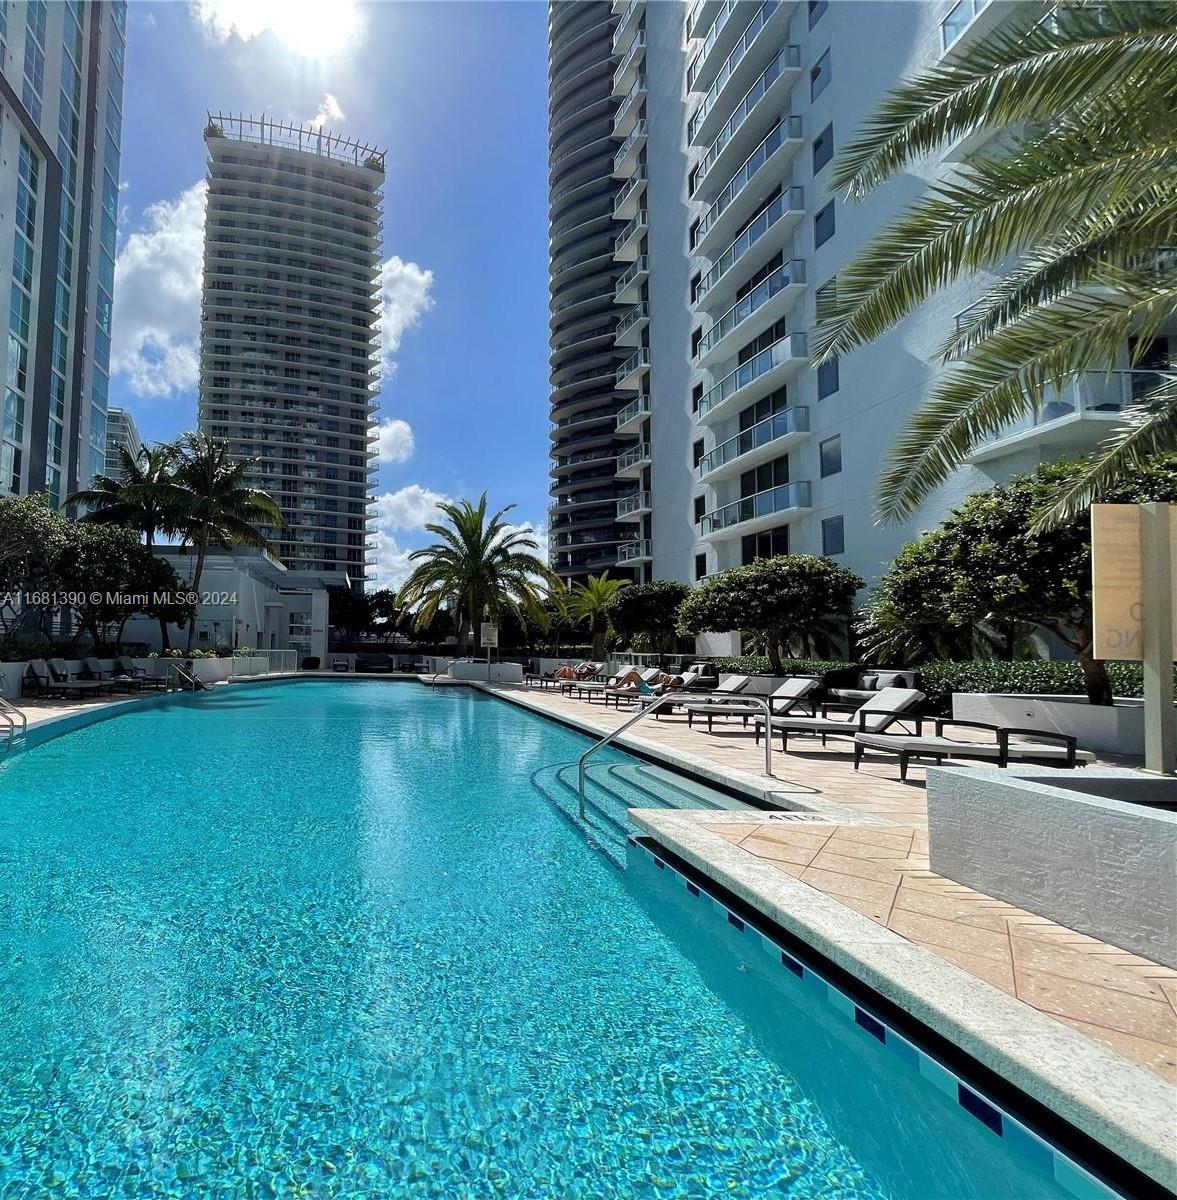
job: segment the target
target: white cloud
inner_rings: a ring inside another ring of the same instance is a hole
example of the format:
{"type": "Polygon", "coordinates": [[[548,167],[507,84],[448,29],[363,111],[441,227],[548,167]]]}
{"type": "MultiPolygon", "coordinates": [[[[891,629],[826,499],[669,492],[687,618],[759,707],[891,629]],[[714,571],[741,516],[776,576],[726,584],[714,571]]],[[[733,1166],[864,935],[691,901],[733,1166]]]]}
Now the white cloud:
{"type": "Polygon", "coordinates": [[[169,396],[195,387],[198,377],[198,346],[206,183],[201,179],[173,200],[158,201],[144,211],[144,227],[128,237],[116,260],[111,359],[111,372],[123,375],[132,393],[145,396],[169,396]]]}
{"type": "Polygon", "coordinates": [[[373,575],[371,582],[371,588],[379,588],[390,587],[397,590],[411,573],[415,564],[409,561],[409,550],[400,546],[392,536],[378,528],[368,536],[368,546],[369,568],[373,575]]]}
{"type": "Polygon", "coordinates": [[[525,550],[524,552],[533,554],[544,563],[548,563],[549,545],[549,538],[547,525],[536,525],[530,522],[526,522],[518,525],[507,525],[505,530],[509,533],[528,533],[536,543],[536,550],[525,550]]]}
{"type": "Polygon", "coordinates": [[[361,23],[355,0],[334,0],[328,5],[319,0],[190,0],[189,9],[192,16],[217,41],[223,43],[234,37],[246,43],[268,32],[276,35],[290,51],[309,57],[319,57],[336,53],[359,32],[361,23]]]}
{"type": "Polygon", "coordinates": [[[414,452],[415,446],[414,434],[410,425],[402,419],[389,418],[380,422],[376,428],[377,438],[377,461],[381,463],[402,463],[408,460],[414,452]]]}
{"type": "Polygon", "coordinates": [[[396,531],[420,531],[426,523],[434,522],[439,516],[437,509],[438,504],[450,501],[448,496],[417,484],[410,484],[395,491],[382,494],[375,501],[374,524],[377,529],[385,532],[396,531]]]}
{"type": "Polygon", "coordinates": [[[434,277],[432,272],[413,263],[404,261],[394,254],[382,265],[380,277],[381,301],[380,329],[381,335],[381,374],[388,377],[395,368],[394,355],[399,346],[403,333],[418,322],[422,314],[434,307],[431,292],[434,277]]]}
{"type": "Polygon", "coordinates": [[[315,114],[308,123],[315,128],[321,128],[330,122],[340,123],[347,118],[336,97],[331,93],[326,93],[315,114]]]}

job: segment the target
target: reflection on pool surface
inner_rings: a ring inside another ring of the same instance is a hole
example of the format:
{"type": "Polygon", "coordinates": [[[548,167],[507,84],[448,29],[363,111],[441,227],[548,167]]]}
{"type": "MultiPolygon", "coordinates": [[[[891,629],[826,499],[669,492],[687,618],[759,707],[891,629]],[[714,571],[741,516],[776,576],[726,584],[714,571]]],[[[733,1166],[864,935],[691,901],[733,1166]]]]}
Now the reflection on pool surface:
{"type": "Polygon", "coordinates": [[[789,990],[711,931],[648,870],[616,871],[529,781],[539,768],[573,760],[588,742],[574,732],[482,695],[371,681],[244,686],[135,711],[66,735],[13,759],[0,774],[0,1195],[66,1197],[615,1197],[1046,1198],[1068,1194],[934,1089],[922,1086],[802,991],[789,990]]]}

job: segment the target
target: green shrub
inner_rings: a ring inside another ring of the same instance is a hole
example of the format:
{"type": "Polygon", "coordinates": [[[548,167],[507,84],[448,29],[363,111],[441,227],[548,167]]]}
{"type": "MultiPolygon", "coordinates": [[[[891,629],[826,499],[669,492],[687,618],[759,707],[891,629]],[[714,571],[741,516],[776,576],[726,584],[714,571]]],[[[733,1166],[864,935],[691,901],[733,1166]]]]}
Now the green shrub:
{"type": "MultiPolygon", "coordinates": [[[[716,666],[721,673],[749,674],[769,674],[773,673],[768,657],[760,655],[746,655],[744,656],[716,659],[716,666]]],[[[783,674],[824,674],[836,670],[855,669],[856,664],[846,662],[799,658],[783,658],[782,662],[783,674]]]]}

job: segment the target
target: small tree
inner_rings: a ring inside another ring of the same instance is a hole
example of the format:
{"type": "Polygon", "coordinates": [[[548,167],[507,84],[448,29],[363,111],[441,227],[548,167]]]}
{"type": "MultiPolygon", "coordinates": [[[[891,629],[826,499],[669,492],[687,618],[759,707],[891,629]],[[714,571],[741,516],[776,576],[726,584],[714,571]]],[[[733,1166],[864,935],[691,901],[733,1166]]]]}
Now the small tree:
{"type": "MultiPolygon", "coordinates": [[[[1092,657],[1090,521],[1087,512],[1046,533],[1031,532],[1034,515],[1052,503],[1086,471],[1084,463],[1053,464],[964,501],[938,529],[922,536],[903,550],[879,584],[893,611],[919,627],[937,622],[958,633],[983,623],[1007,632],[1029,627],[1050,633],[1074,653],[1083,672],[1089,701],[1095,704],[1112,704],[1112,692],[1104,664],[1092,657]]],[[[1099,497],[1102,502],[1129,503],[1177,500],[1177,456],[1169,456],[1135,472],[1099,497]]]]}
{"type": "Polygon", "coordinates": [[[195,604],[180,598],[189,593],[188,585],[182,581],[171,563],[150,552],[146,554],[134,554],[132,558],[134,592],[146,592],[150,599],[142,609],[143,615],[156,620],[160,628],[162,651],[170,649],[169,626],[174,625],[182,629],[192,623],[195,617],[195,604]]]}
{"type": "Polygon", "coordinates": [[[371,601],[373,597],[349,587],[340,585],[328,587],[328,621],[347,641],[355,640],[370,631],[372,622],[371,601]]]}
{"type": "Polygon", "coordinates": [[[717,574],[690,593],[679,608],[679,631],[688,636],[708,631],[750,631],[763,636],[772,670],[782,672],[781,645],[795,645],[805,654],[812,656],[817,642],[835,622],[845,629],[854,595],[865,583],[852,571],[828,559],[805,555],[787,555],[761,560],[717,574]]]}
{"type": "Polygon", "coordinates": [[[576,622],[587,626],[592,639],[592,652],[594,660],[603,660],[606,655],[606,643],[610,628],[607,612],[609,604],[621,589],[631,586],[628,580],[609,577],[607,570],[599,576],[589,575],[585,583],[575,583],[569,591],[568,611],[576,622]]]}
{"type": "Polygon", "coordinates": [[[50,507],[47,495],[35,494],[22,497],[0,497],[0,594],[0,646],[9,644],[30,616],[30,608],[21,597],[42,588],[51,580],[57,557],[65,544],[70,524],[61,514],[50,507]]]}
{"type": "Polygon", "coordinates": [[[605,605],[605,615],[617,634],[628,640],[644,634],[659,654],[666,654],[676,639],[678,609],[689,593],[689,587],[677,581],[661,580],[644,583],[634,583],[620,590],[605,605]]]}
{"type": "Polygon", "coordinates": [[[374,633],[386,644],[398,630],[407,615],[400,605],[396,593],[390,588],[381,588],[371,594],[367,599],[368,618],[367,631],[374,633]]]}

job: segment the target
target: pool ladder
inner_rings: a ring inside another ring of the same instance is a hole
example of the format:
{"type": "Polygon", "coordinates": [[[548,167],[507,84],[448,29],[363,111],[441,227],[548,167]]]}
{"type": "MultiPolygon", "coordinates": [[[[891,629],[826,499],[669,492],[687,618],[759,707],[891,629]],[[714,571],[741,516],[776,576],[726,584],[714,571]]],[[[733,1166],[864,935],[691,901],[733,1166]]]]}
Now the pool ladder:
{"type": "MultiPolygon", "coordinates": [[[[656,697],[653,702],[642,706],[637,713],[589,747],[579,758],[578,770],[579,815],[581,820],[586,819],[586,765],[589,758],[635,724],[654,713],[665,704],[683,701],[690,694],[680,691],[673,691],[656,697]]],[[[771,705],[766,697],[733,695],[725,695],[722,702],[753,705],[764,712],[766,724],[764,776],[773,778],[771,740],[771,705]]],[[[699,692],[698,699],[707,694],[699,692]]]]}
{"type": "Polygon", "coordinates": [[[208,686],[202,681],[177,664],[169,663],[166,668],[165,675],[165,690],[169,693],[176,691],[199,691],[208,690],[208,686]]]}
{"type": "Polygon", "coordinates": [[[27,741],[28,718],[24,712],[0,696],[0,720],[4,721],[6,736],[5,754],[10,754],[15,750],[23,747],[27,741]]]}

